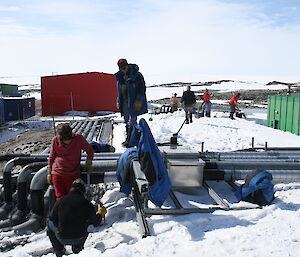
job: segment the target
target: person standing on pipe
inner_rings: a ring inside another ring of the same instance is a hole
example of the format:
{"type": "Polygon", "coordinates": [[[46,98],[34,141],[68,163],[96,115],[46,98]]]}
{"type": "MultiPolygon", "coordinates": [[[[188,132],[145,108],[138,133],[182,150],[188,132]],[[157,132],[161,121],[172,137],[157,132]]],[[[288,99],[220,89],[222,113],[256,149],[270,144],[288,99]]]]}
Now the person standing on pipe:
{"type": "Polygon", "coordinates": [[[81,172],[80,169],[81,154],[82,150],[87,153],[86,168],[86,172],[92,173],[92,162],[94,155],[94,151],[92,147],[83,136],[79,134],[73,133],[71,128],[68,124],[62,123],[57,126],[57,131],[58,135],[52,138],[50,153],[48,161],[48,171],[47,180],[49,185],[53,184],[55,191],[56,200],[69,193],[73,181],[80,177],[81,172]]]}
{"type": "Polygon", "coordinates": [[[83,248],[88,235],[87,229],[88,225],[100,226],[102,220],[104,220],[107,210],[103,205],[96,210],[93,204],[85,198],[86,185],[81,179],[76,179],[72,184],[70,192],[68,195],[64,196],[56,202],[50,214],[47,226],[47,234],[57,257],[61,257],[65,252],[64,245],[71,245],[73,253],[79,253],[83,248]]]}
{"type": "Polygon", "coordinates": [[[240,93],[236,93],[238,94],[234,94],[230,100],[229,102],[230,108],[230,114],[229,118],[233,120],[234,120],[234,114],[238,108],[238,103],[237,103],[240,96],[240,93]]]}
{"type": "Polygon", "coordinates": [[[133,126],[137,125],[137,116],[148,112],[146,96],[146,88],[144,79],[143,75],[139,71],[139,67],[135,64],[128,64],[127,59],[119,59],[117,63],[119,70],[115,75],[117,80],[117,91],[118,95],[117,100],[117,109],[120,110],[121,114],[124,118],[126,126],[126,140],[121,144],[125,147],[129,147],[130,137],[132,130],[133,126]]]}
{"type": "Polygon", "coordinates": [[[181,103],[183,104],[183,108],[184,108],[186,120],[185,123],[187,124],[192,123],[192,111],[195,105],[196,101],[195,95],[193,91],[191,91],[191,85],[190,87],[188,84],[186,92],[185,90],[181,99],[181,103]]]}

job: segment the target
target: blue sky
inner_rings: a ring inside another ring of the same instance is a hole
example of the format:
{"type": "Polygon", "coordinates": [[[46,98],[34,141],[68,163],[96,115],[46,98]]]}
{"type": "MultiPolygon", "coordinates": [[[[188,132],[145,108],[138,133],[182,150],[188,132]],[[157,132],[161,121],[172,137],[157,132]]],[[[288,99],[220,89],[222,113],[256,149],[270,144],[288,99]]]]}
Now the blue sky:
{"type": "Polygon", "coordinates": [[[137,63],[148,84],[161,83],[176,81],[202,81],[222,79],[265,81],[271,80],[300,81],[300,75],[298,65],[300,57],[300,1],[292,0],[251,0],[114,0],[101,0],[71,1],[59,0],[27,1],[7,0],[0,2],[0,77],[17,76],[38,76],[93,71],[113,73],[117,70],[116,61],[120,58],[127,58],[129,62],[137,63]]]}

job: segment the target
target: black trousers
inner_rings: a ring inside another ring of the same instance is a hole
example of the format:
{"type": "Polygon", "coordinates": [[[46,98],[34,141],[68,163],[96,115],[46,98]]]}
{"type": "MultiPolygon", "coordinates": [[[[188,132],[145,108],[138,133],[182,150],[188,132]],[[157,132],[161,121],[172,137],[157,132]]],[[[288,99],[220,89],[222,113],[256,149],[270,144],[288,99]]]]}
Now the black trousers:
{"type": "Polygon", "coordinates": [[[84,244],[88,236],[88,233],[86,233],[86,235],[82,237],[74,239],[65,239],[61,238],[58,234],[58,230],[51,220],[48,221],[47,230],[47,234],[49,238],[53,248],[55,252],[59,252],[63,251],[64,247],[64,245],[72,245],[72,250],[76,249],[76,252],[78,252],[82,249],[83,249],[84,244]]]}

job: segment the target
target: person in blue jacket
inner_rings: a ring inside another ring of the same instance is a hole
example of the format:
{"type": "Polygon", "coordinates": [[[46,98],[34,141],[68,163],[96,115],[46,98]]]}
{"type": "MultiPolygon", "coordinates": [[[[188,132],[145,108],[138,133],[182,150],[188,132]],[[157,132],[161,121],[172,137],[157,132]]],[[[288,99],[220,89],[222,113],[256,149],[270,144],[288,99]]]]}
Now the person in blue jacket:
{"type": "Polygon", "coordinates": [[[119,59],[117,63],[120,70],[115,74],[117,81],[117,90],[118,94],[117,101],[117,109],[119,109],[124,119],[126,126],[126,140],[122,143],[126,148],[130,145],[128,145],[133,126],[137,125],[137,116],[148,112],[147,106],[146,93],[146,88],[144,79],[143,75],[139,71],[139,67],[135,64],[128,64],[127,59],[119,59]]]}

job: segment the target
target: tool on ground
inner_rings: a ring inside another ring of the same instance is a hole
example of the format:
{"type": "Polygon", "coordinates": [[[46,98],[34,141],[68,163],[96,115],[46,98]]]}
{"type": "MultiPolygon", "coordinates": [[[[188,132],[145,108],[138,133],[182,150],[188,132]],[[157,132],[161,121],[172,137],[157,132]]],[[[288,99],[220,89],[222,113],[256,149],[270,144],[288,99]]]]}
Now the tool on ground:
{"type": "Polygon", "coordinates": [[[152,116],[154,111],[154,108],[152,108],[152,112],[151,110],[149,121],[152,121],[153,120],[152,116]]]}
{"type": "Polygon", "coordinates": [[[177,138],[180,131],[185,123],[186,120],[185,119],[181,126],[177,132],[178,133],[174,133],[172,137],[170,139],[170,144],[171,148],[176,148],[178,144],[178,142],[177,138]]]}

